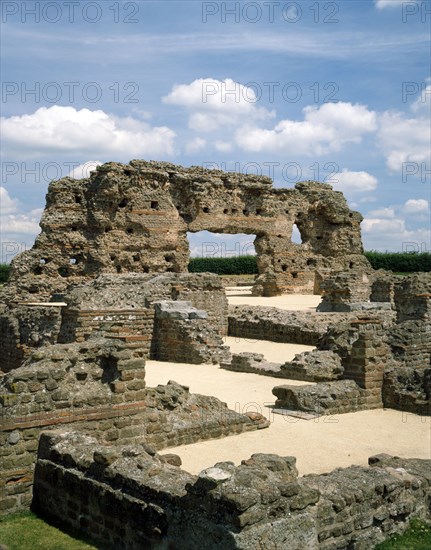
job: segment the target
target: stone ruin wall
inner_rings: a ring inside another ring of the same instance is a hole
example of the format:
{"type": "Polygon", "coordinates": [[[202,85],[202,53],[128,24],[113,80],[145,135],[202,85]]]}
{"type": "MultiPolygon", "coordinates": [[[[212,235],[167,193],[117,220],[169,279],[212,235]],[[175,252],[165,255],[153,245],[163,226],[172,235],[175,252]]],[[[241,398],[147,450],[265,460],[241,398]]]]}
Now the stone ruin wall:
{"type": "Polygon", "coordinates": [[[273,189],[271,180],[265,177],[207,170],[197,167],[185,168],[167,163],[132,161],[127,165],[108,163],[100,166],[85,180],[64,179],[50,183],[41,224],[42,231],[31,250],[23,253],[12,262],[11,281],[12,294],[27,299],[32,294],[40,301],[62,294],[72,285],[95,278],[101,274],[186,272],[189,259],[187,233],[205,230],[220,233],[256,235],[255,245],[257,256],[259,276],[254,286],[254,293],[268,296],[283,293],[318,293],[321,280],[333,271],[371,268],[363,253],[360,230],[361,215],[349,209],[342,193],[333,191],[330,185],[316,182],[299,182],[294,189],[273,189]],[[294,223],[299,229],[304,244],[294,244],[291,239],[294,223]]]}
{"type": "MultiPolygon", "coordinates": [[[[210,438],[216,438],[266,426],[264,419],[239,415],[231,411],[216,398],[190,395],[188,390],[173,382],[157,388],[147,388],[145,384],[145,359],[162,359],[162,351],[181,339],[182,360],[191,357],[198,363],[215,361],[229,354],[221,339],[227,330],[227,300],[220,278],[212,274],[168,274],[142,274],[105,275],[76,286],[63,296],[67,303],[3,305],[0,321],[0,341],[3,351],[0,362],[3,371],[0,381],[0,513],[10,513],[29,506],[39,434],[41,430],[62,426],[97,435],[100,442],[112,445],[138,439],[158,449],[210,438]]],[[[172,350],[171,360],[180,360],[172,350]]]]}
{"type": "MultiPolygon", "coordinates": [[[[100,441],[111,445],[142,437],[159,448],[210,437],[217,437],[265,426],[263,419],[233,418],[227,423],[218,413],[215,398],[208,398],[213,405],[203,404],[210,412],[191,423],[186,408],[172,410],[166,395],[173,393],[184,402],[183,389],[177,385],[147,390],[144,380],[144,365],[149,353],[149,337],[157,323],[155,313],[161,297],[195,297],[197,303],[212,303],[209,297],[213,291],[225,300],[225,296],[218,277],[210,274],[166,274],[157,276],[131,274],[112,276],[104,275],[69,292],[71,310],[91,312],[92,325],[78,343],[54,344],[61,331],[63,307],[49,307],[17,306],[15,313],[30,315],[30,322],[14,317],[20,337],[28,343],[21,348],[27,358],[22,365],[3,377],[0,394],[2,475],[0,481],[2,511],[10,512],[29,505],[38,436],[42,428],[60,425],[98,434],[100,441]],[[132,361],[131,371],[140,365],[137,377],[131,372],[121,372],[121,361],[114,372],[101,379],[101,369],[109,369],[110,361],[101,366],[92,350],[107,348],[99,339],[102,335],[115,344],[123,362],[132,361]],[[140,328],[136,333],[137,319],[127,320],[132,311],[140,315],[146,310],[148,333],[140,328]],[[84,396],[78,388],[88,386],[84,396]],[[47,321],[44,330],[40,330],[46,315],[47,321]],[[78,401],[69,401],[76,394],[78,401]],[[101,400],[111,406],[103,407],[101,400]],[[162,412],[154,415],[154,408],[162,412]],[[88,376],[94,380],[88,385],[88,376]]],[[[336,326],[328,327],[330,314],[274,312],[272,308],[259,308],[255,313],[270,335],[282,340],[295,334],[300,338],[321,338],[309,364],[298,364],[298,378],[314,376],[321,352],[342,359],[327,376],[335,382],[309,387],[276,387],[274,393],[279,398],[278,406],[320,414],[334,414],[376,407],[387,406],[429,415],[430,391],[430,276],[416,275],[398,281],[393,287],[394,306],[397,317],[395,325],[392,312],[383,311],[379,317],[361,314],[362,321],[357,322],[358,313],[335,314],[344,320],[336,326]],[[292,324],[294,331],[279,331],[286,324],[292,324]]],[[[166,301],[174,308],[164,320],[167,324],[162,332],[162,346],[172,338],[178,341],[178,330],[190,330],[191,339],[183,339],[182,345],[190,347],[184,356],[196,353],[201,363],[211,358],[207,353],[213,343],[216,354],[221,351],[218,329],[195,308],[186,305],[187,319],[182,317],[185,301],[166,301]],[[199,331],[212,329],[211,338],[204,346],[193,338],[194,324],[199,331]]],[[[244,329],[255,331],[256,323],[249,311],[244,329]]],[[[234,307],[229,315],[237,318],[243,315],[234,307]]]]}
{"type": "Polygon", "coordinates": [[[431,274],[424,273],[401,277],[385,273],[377,272],[366,279],[356,273],[341,273],[328,278],[325,284],[324,309],[327,313],[289,312],[267,307],[234,306],[229,309],[229,334],[244,338],[265,339],[282,342],[310,343],[316,345],[316,350],[296,355],[293,360],[283,364],[266,362],[262,355],[250,353],[233,354],[231,362],[222,364],[222,368],[242,372],[250,372],[282,378],[318,382],[315,386],[282,385],[274,388],[273,393],[277,398],[276,407],[315,415],[351,412],[384,406],[423,415],[431,415],[431,274]],[[369,301],[373,292],[382,302],[369,301]]]}
{"type": "MultiPolygon", "coordinates": [[[[333,361],[325,375],[329,381],[310,388],[280,386],[274,389],[279,406],[332,414],[386,405],[428,415],[431,391],[430,280],[424,276],[409,278],[399,284],[387,274],[372,274],[362,251],[359,226],[362,216],[349,210],[342,195],[324,184],[304,182],[291,189],[274,189],[267,178],[183,168],[169,164],[133,161],[127,166],[111,163],[101,167],[86,181],[67,179],[51,183],[41,224],[43,230],[32,250],[17,257],[13,264],[10,284],[4,289],[0,317],[1,368],[4,372],[0,390],[1,438],[0,512],[12,512],[30,504],[34,466],[40,430],[59,425],[93,435],[116,456],[116,447],[126,444],[152,445],[155,449],[267,427],[267,421],[259,415],[235,415],[215,398],[189,395],[188,389],[173,382],[157,388],[145,387],[145,360],[181,340],[181,358],[195,356],[197,362],[225,360],[221,337],[226,334],[228,313],[226,297],[219,277],[207,274],[186,274],[189,253],[186,233],[196,231],[255,234],[259,274],[253,293],[272,295],[284,292],[314,293],[323,288],[327,311],[344,311],[341,326],[328,328],[330,314],[317,313],[303,326],[303,317],[286,313],[272,319],[270,313],[232,309],[229,315],[230,332],[264,333],[276,341],[288,339],[319,341],[318,350],[296,368],[297,376],[313,377],[321,350],[333,361]],[[294,222],[300,230],[304,244],[298,246],[290,241],[294,222]],[[66,306],[29,305],[44,300],[65,301],[66,306]],[[372,316],[356,314],[373,302],[378,302],[372,316]]],[[[359,549],[404,527],[409,513],[423,512],[424,485],[418,501],[397,491],[401,506],[372,497],[367,510],[355,504],[345,513],[327,515],[318,490],[300,482],[298,491],[270,500],[271,487],[261,487],[264,501],[250,503],[250,510],[234,499],[231,519],[225,517],[226,540],[239,549],[267,537],[268,525],[279,521],[285,537],[296,537],[303,529],[303,509],[307,515],[305,532],[317,549],[345,543],[359,549]],[[342,531],[346,520],[353,524],[352,531],[342,531]]],[[[196,528],[220,530],[214,526],[214,496],[202,495],[194,502],[209,508],[208,516],[196,528]]],[[[68,496],[73,506],[82,506],[83,525],[97,523],[86,508],[85,499],[74,502],[73,490],[68,496]]],[[[50,494],[50,475],[60,467],[53,462],[39,479],[46,494],[50,494]]],[[[176,509],[187,519],[189,495],[181,494],[176,509]]],[[[106,451],[96,465],[96,472],[104,475],[106,451]]],[[[93,487],[79,473],[76,488],[93,487]]],[[[116,492],[113,498],[129,510],[124,494],[116,492]]],[[[400,485],[416,489],[418,484],[408,476],[400,485]]],[[[174,473],[169,479],[166,497],[176,488],[174,473]]],[[[231,496],[221,496],[222,508],[231,507],[231,496]]],[[[340,477],[340,484],[350,477],[349,468],[340,477]]],[[[242,481],[233,488],[243,494],[242,481]]],[[[229,475],[237,476],[230,466],[225,467],[229,475]]],[[[370,491],[380,495],[380,484],[370,491]]],[[[238,480],[244,479],[243,470],[238,471],[238,480]]],[[[398,465],[407,471],[406,460],[398,465]]]]}
{"type": "Polygon", "coordinates": [[[195,476],[153,457],[137,445],[119,446],[114,450],[101,447],[96,440],[78,434],[57,432],[42,434],[35,478],[35,508],[46,516],[64,519],[68,524],[85,532],[108,546],[121,550],[174,548],[180,550],[247,550],[258,548],[269,550],[326,550],[335,549],[369,550],[392,534],[403,532],[412,517],[430,519],[429,502],[431,494],[431,461],[394,458],[387,455],[377,455],[369,459],[370,468],[353,466],[321,475],[298,476],[294,457],[282,457],[270,454],[256,454],[236,466],[230,462],[219,463],[195,476]]]}
{"type": "Polygon", "coordinates": [[[26,358],[37,348],[58,343],[84,342],[100,331],[139,337],[145,352],[145,359],[157,358],[153,349],[155,335],[154,302],[169,300],[190,302],[194,308],[207,311],[208,317],[205,323],[212,336],[221,338],[227,334],[228,322],[227,316],[228,308],[227,300],[223,286],[219,277],[213,274],[148,274],[104,275],[88,282],[82,283],[63,295],[65,302],[42,305],[38,304],[4,305],[0,312],[0,346],[3,351],[0,355],[0,371],[6,372],[19,367],[26,358]]]}
{"type": "Polygon", "coordinates": [[[30,506],[34,470],[40,431],[59,427],[76,430],[82,433],[95,435],[101,444],[112,446],[134,442],[158,449],[192,443],[200,440],[223,437],[269,426],[264,417],[255,413],[242,415],[228,409],[226,404],[213,397],[190,394],[188,388],[171,381],[166,385],[148,389],[145,382],[145,338],[133,337],[112,333],[79,343],[53,345],[33,350],[23,365],[2,376],[0,387],[0,514],[14,512],[30,506]]]}
{"type": "Polygon", "coordinates": [[[191,302],[179,301],[163,301],[155,303],[155,318],[152,342],[151,356],[160,361],[197,364],[208,363],[218,364],[225,360],[230,360],[231,355],[229,347],[225,345],[220,333],[214,330],[208,319],[208,313],[204,310],[199,310],[191,306],[191,302]]]}
{"type": "Polygon", "coordinates": [[[228,318],[228,334],[235,337],[286,343],[292,343],[306,345],[317,345],[335,319],[337,323],[356,317],[350,313],[338,313],[336,319],[332,313],[321,313],[298,311],[289,311],[273,307],[261,306],[237,305],[229,307],[228,318]]]}

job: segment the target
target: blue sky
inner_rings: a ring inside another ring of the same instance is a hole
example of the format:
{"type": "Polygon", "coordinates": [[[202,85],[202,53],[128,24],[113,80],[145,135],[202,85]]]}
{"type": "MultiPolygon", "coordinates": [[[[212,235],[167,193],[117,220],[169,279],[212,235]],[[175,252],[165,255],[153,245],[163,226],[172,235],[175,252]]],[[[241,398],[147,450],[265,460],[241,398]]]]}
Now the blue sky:
{"type": "MultiPolygon", "coordinates": [[[[430,51],[431,1],[365,0],[274,2],[222,2],[174,1],[115,2],[110,0],[96,2],[76,1],[2,2],[2,71],[1,246],[1,261],[9,261],[16,251],[31,246],[39,230],[38,223],[49,181],[70,174],[81,178],[95,162],[117,161],[126,162],[134,158],[165,160],[184,165],[199,165],[273,176],[276,186],[290,187],[303,178],[327,181],[347,195],[350,206],[364,214],[363,238],[366,249],[393,250],[431,250],[430,234],[431,62],[430,51]]],[[[209,235],[192,237],[192,252],[198,254],[209,235]]],[[[241,238],[222,236],[228,250],[234,250],[241,238]]]]}

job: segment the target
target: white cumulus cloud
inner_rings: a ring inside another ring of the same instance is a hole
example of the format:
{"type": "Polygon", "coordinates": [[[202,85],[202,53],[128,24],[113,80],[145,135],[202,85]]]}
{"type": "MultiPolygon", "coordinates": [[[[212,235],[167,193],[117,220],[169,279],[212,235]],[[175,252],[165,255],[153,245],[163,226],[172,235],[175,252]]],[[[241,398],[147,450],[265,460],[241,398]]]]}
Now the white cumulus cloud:
{"type": "Polygon", "coordinates": [[[394,8],[398,6],[401,6],[404,1],[405,3],[405,0],[375,0],[375,4],[376,8],[380,9],[389,8],[394,8]]]}
{"type": "Polygon", "coordinates": [[[40,231],[39,224],[40,217],[42,213],[42,209],[35,209],[28,212],[22,212],[22,207],[19,200],[11,197],[8,190],[4,187],[0,187],[0,228],[3,240],[4,235],[8,233],[23,234],[36,234],[40,231]]]}
{"type": "Polygon", "coordinates": [[[227,141],[221,140],[217,140],[215,143],[215,147],[217,151],[222,152],[228,152],[232,151],[233,147],[232,143],[227,141]]]}
{"type": "MultiPolygon", "coordinates": [[[[428,115],[430,114],[431,104],[431,84],[429,84],[424,88],[422,89],[421,93],[411,106],[411,110],[414,112],[427,111],[428,115]]],[[[429,82],[430,80],[428,77],[427,81],[429,82]]]]}
{"type": "Polygon", "coordinates": [[[98,165],[99,167],[102,163],[99,161],[88,161],[80,165],[71,170],[68,176],[75,179],[84,179],[89,177],[91,172],[95,170],[98,165]]]}
{"type": "MultiPolygon", "coordinates": [[[[385,155],[388,168],[393,171],[398,171],[402,169],[404,163],[417,163],[416,173],[420,174],[422,170],[421,163],[431,163],[431,135],[430,131],[431,99],[431,83],[426,86],[423,84],[421,93],[411,105],[410,110],[412,114],[408,114],[397,111],[387,111],[381,114],[379,121],[378,141],[385,155]]],[[[409,170],[415,170],[413,165],[409,170]]],[[[425,82],[430,82],[429,77],[425,82]]],[[[429,170],[429,165],[424,168],[429,170]]]]}
{"type": "Polygon", "coordinates": [[[36,235],[40,232],[39,222],[39,218],[34,217],[27,214],[12,214],[1,218],[1,222],[2,240],[3,242],[3,235],[6,234],[36,235]]]}
{"type": "Polygon", "coordinates": [[[228,78],[222,81],[215,79],[207,78],[205,79],[196,79],[192,83],[175,85],[170,93],[162,99],[164,103],[185,107],[189,112],[189,127],[195,131],[204,132],[211,132],[226,126],[234,126],[247,120],[264,120],[275,115],[266,109],[256,105],[258,99],[254,89],[243,85],[228,78]]]}
{"type": "Polygon", "coordinates": [[[32,246],[35,237],[40,231],[39,221],[42,213],[42,209],[35,209],[28,212],[22,211],[22,206],[18,200],[10,196],[8,190],[0,186],[0,262],[10,262],[13,257],[18,253],[32,246]]]}
{"type": "Polygon", "coordinates": [[[409,162],[421,164],[420,163],[430,161],[430,120],[426,117],[408,118],[405,114],[398,112],[384,112],[380,118],[380,127],[378,133],[378,140],[386,156],[387,165],[390,170],[397,171],[402,169],[404,163],[409,162]]]}
{"type": "Polygon", "coordinates": [[[114,155],[128,158],[152,155],[173,155],[175,134],[168,126],[152,127],[147,122],[129,117],[122,118],[106,113],[102,110],[76,109],[72,107],[53,106],[40,108],[31,114],[1,118],[4,146],[7,151],[23,151],[53,154],[61,153],[91,156],[114,155]]]}
{"type": "Polygon", "coordinates": [[[205,139],[198,137],[197,137],[188,141],[185,148],[186,152],[186,153],[191,154],[196,153],[200,151],[206,147],[206,143],[207,143],[205,139]]]}
{"type": "Polygon", "coordinates": [[[345,192],[367,192],[375,190],[377,187],[378,182],[376,178],[370,174],[364,171],[349,171],[343,168],[342,172],[337,173],[332,175],[330,179],[327,180],[327,183],[331,184],[335,190],[339,190],[345,192]]]}
{"type": "Polygon", "coordinates": [[[19,201],[10,197],[9,192],[4,187],[0,187],[0,212],[1,216],[16,213],[19,205],[19,201]]]}
{"type": "Polygon", "coordinates": [[[423,199],[410,199],[405,202],[404,208],[405,212],[411,214],[421,213],[425,213],[429,212],[429,204],[427,200],[423,199]]]}
{"type": "Polygon", "coordinates": [[[387,208],[383,207],[375,210],[369,211],[368,216],[372,219],[378,218],[389,219],[395,218],[395,212],[394,208],[389,207],[387,208]]]}
{"type": "Polygon", "coordinates": [[[370,233],[372,232],[377,234],[380,233],[403,234],[406,230],[405,225],[405,221],[401,219],[369,218],[365,218],[362,222],[361,228],[364,233],[370,233]]]}
{"type": "Polygon", "coordinates": [[[271,152],[278,151],[315,156],[341,150],[344,145],[350,143],[360,143],[364,134],[376,131],[376,114],[363,105],[344,102],[328,103],[319,106],[309,106],[304,108],[304,121],[282,120],[272,129],[266,129],[245,126],[237,131],[236,140],[239,146],[248,151],[258,152],[265,151],[271,152]]]}
{"type": "Polygon", "coordinates": [[[396,206],[395,217],[391,217],[394,209],[390,208],[372,211],[366,216],[361,225],[365,249],[372,250],[372,249],[384,251],[424,250],[429,250],[431,243],[431,238],[429,227],[424,226],[414,227],[407,225],[405,220],[402,216],[401,208],[396,206]]]}

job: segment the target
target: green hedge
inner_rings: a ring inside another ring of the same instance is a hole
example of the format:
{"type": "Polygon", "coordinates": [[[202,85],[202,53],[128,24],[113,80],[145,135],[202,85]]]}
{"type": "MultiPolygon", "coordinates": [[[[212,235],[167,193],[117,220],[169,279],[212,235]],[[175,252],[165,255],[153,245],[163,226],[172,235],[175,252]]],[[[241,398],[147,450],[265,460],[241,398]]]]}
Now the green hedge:
{"type": "MultiPolygon", "coordinates": [[[[389,271],[409,273],[410,272],[424,272],[431,271],[431,253],[384,253],[372,251],[364,253],[374,269],[384,269],[389,271]]],[[[222,275],[228,275],[257,274],[256,256],[239,256],[241,257],[217,258],[191,258],[189,265],[189,272],[210,272],[222,275]]]]}
{"type": "Polygon", "coordinates": [[[8,264],[0,264],[0,284],[3,283],[7,282],[9,275],[10,269],[10,265],[8,264]]]}
{"type": "Polygon", "coordinates": [[[411,272],[427,272],[431,271],[431,253],[384,253],[373,251],[365,252],[365,255],[374,269],[384,269],[389,271],[410,273],[411,272]]]}
{"type": "Polygon", "coordinates": [[[256,256],[237,256],[239,257],[219,258],[193,258],[191,259],[188,267],[190,272],[209,272],[221,275],[236,275],[255,274],[259,271],[257,269],[256,256]]]}

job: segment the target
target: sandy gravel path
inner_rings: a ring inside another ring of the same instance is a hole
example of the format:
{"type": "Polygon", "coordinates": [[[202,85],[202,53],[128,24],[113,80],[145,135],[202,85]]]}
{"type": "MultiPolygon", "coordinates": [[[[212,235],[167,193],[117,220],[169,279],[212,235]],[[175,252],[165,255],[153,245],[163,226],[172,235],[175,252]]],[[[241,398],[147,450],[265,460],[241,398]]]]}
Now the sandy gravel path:
{"type": "MultiPolygon", "coordinates": [[[[211,365],[193,365],[147,361],[147,379],[148,386],[167,383],[170,379],[189,386],[192,392],[217,396],[237,412],[259,411],[272,421],[270,427],[259,431],[175,448],[172,452],[179,454],[183,461],[183,468],[195,474],[219,461],[231,460],[237,463],[257,452],[265,452],[296,456],[298,468],[301,474],[326,472],[336,467],[344,467],[354,464],[366,465],[369,456],[382,452],[405,457],[431,458],[431,419],[389,409],[368,411],[307,420],[300,420],[273,414],[269,407],[275,399],[271,391],[274,386],[285,382],[280,379],[252,374],[230,372],[211,365]]],[[[299,385],[305,382],[289,381],[288,383],[299,385]]]]}
{"type": "MultiPolygon", "coordinates": [[[[171,379],[189,386],[191,392],[216,396],[238,412],[257,411],[265,415],[271,422],[270,428],[227,438],[178,447],[171,450],[181,456],[184,469],[196,473],[220,461],[231,460],[237,464],[254,453],[263,452],[297,456],[297,467],[301,474],[326,472],[338,467],[346,467],[352,464],[366,465],[369,456],[383,452],[404,457],[431,458],[431,417],[423,417],[390,409],[373,410],[305,420],[274,414],[271,408],[275,400],[272,391],[273,386],[285,383],[299,385],[307,383],[298,381],[286,381],[276,378],[245,373],[230,372],[213,365],[195,365],[147,361],[147,386],[167,383],[171,379]]],[[[234,352],[251,351],[264,354],[267,360],[277,362],[291,360],[296,353],[312,349],[312,347],[227,337],[225,341],[234,352]]],[[[264,305],[290,310],[314,310],[320,301],[320,296],[287,295],[270,298],[233,295],[227,296],[230,304],[264,305]]]]}

